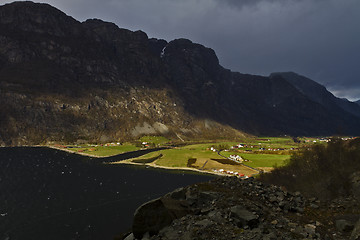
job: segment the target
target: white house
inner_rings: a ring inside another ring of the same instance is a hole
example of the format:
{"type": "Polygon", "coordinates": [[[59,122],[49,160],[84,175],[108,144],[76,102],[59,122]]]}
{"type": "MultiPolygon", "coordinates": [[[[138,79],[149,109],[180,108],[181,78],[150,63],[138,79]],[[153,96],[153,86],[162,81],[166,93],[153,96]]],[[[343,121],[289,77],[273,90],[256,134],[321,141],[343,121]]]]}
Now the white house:
{"type": "Polygon", "coordinates": [[[236,161],[241,162],[243,161],[242,157],[238,155],[230,155],[229,159],[236,161]]]}

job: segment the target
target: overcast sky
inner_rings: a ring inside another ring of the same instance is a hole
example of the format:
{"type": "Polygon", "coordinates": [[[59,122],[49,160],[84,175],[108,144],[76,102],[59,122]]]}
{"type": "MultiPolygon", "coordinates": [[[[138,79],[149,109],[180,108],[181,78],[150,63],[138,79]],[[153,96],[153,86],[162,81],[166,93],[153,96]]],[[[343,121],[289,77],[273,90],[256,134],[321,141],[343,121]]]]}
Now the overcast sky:
{"type": "MultiPolygon", "coordinates": [[[[245,73],[258,74],[268,76],[271,72],[288,71],[293,71],[310,78],[324,85],[338,97],[346,97],[351,100],[360,99],[360,0],[355,0],[41,0],[58,8],[81,22],[89,18],[97,18],[115,23],[120,27],[132,30],[142,30],[147,33],[149,37],[161,38],[168,41],[178,38],[186,38],[214,49],[218,55],[221,65],[234,71],[245,73]]],[[[11,2],[0,0],[0,3],[11,2]]]]}

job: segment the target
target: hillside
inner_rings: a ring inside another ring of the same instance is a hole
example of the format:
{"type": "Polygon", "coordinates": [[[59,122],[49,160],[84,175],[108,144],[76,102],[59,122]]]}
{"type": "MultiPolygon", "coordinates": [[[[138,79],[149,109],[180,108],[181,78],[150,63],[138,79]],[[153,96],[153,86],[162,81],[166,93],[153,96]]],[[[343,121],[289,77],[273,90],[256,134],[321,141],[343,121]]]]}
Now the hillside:
{"type": "Polygon", "coordinates": [[[350,119],[349,113],[358,117],[360,117],[360,107],[356,104],[345,99],[335,97],[332,93],[331,93],[323,86],[310,79],[292,72],[285,72],[281,73],[271,73],[270,77],[278,76],[282,77],[288,81],[311,100],[320,104],[327,109],[332,111],[334,115],[342,116],[350,119]]]}
{"type": "Polygon", "coordinates": [[[360,134],[359,116],[351,113],[349,109],[342,108],[335,113],[324,103],[315,101],[285,77],[279,75],[267,77],[232,72],[222,67],[214,51],[201,45],[186,39],[177,39],[169,42],[158,39],[151,39],[142,31],[132,31],[120,28],[114,24],[96,19],[80,22],[47,4],[27,2],[16,2],[0,6],[0,113],[0,145],[16,145],[45,143],[50,141],[63,142],[88,141],[103,142],[115,140],[120,141],[137,138],[145,134],[159,134],[178,139],[199,138],[212,138],[222,136],[233,138],[243,137],[247,134],[268,135],[320,135],[343,134],[355,135],[360,134]]]}

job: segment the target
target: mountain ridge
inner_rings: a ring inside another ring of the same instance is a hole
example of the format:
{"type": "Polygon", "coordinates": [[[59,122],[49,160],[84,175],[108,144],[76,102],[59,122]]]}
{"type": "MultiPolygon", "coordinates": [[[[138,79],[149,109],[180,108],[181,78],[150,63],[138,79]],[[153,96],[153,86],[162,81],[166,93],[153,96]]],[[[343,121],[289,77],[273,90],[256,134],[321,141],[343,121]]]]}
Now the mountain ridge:
{"type": "Polygon", "coordinates": [[[341,109],[335,114],[325,106],[313,100],[300,91],[288,80],[281,76],[266,77],[233,72],[221,66],[214,50],[193,42],[187,39],[176,39],[169,42],[159,39],[150,38],[142,31],[132,31],[120,28],[114,24],[97,19],[91,19],[80,22],[47,4],[39,4],[31,2],[17,2],[0,6],[0,98],[3,104],[0,108],[0,124],[5,127],[0,129],[0,145],[12,145],[35,144],[50,142],[105,141],[134,139],[145,134],[159,134],[174,138],[210,138],[224,136],[231,138],[243,137],[248,134],[263,135],[307,135],[360,134],[359,118],[351,114],[340,115],[341,109]]]}
{"type": "MultiPolygon", "coordinates": [[[[336,110],[339,111],[341,109],[346,112],[354,115],[360,118],[360,107],[346,99],[336,97],[330,92],[322,85],[310,79],[295,73],[291,72],[281,72],[277,73],[271,73],[270,77],[277,75],[281,76],[287,80],[301,92],[315,102],[319,103],[325,107],[330,110],[334,110],[334,108],[341,108],[336,110]]],[[[343,112],[342,114],[347,114],[343,112]]]]}

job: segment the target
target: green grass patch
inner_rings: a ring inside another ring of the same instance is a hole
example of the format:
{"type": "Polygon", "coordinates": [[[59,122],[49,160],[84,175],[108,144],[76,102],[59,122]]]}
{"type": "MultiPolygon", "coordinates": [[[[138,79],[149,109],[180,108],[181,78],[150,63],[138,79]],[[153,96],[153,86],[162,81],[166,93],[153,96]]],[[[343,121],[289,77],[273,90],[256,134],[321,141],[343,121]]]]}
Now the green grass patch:
{"type": "Polygon", "coordinates": [[[170,142],[170,140],[162,136],[144,136],[139,139],[141,142],[145,142],[152,143],[158,145],[165,144],[169,142],[170,142]]]}
{"type": "Polygon", "coordinates": [[[151,163],[158,159],[162,157],[162,154],[158,154],[157,156],[148,158],[140,158],[132,160],[132,162],[136,163],[145,164],[151,163]]]}
{"type": "Polygon", "coordinates": [[[200,151],[209,149],[212,145],[215,145],[212,143],[206,143],[204,144],[194,144],[181,147],[181,149],[185,150],[186,148],[186,150],[195,151],[200,151]]]}
{"type": "MultiPolygon", "coordinates": [[[[212,159],[220,159],[221,157],[215,152],[210,151],[211,146],[217,149],[222,146],[232,147],[241,143],[248,147],[233,149],[229,151],[222,151],[221,154],[227,157],[231,155],[238,155],[247,160],[246,164],[252,167],[264,167],[283,166],[286,160],[290,158],[290,154],[294,151],[289,148],[297,149],[305,145],[314,145],[315,138],[302,138],[299,142],[295,143],[293,138],[287,137],[258,137],[256,138],[248,138],[237,141],[217,141],[217,140],[206,142],[196,143],[166,150],[150,153],[140,158],[130,159],[132,160],[143,162],[158,156],[162,153],[162,156],[153,161],[158,165],[170,167],[187,167],[188,163],[188,159],[194,158],[200,162],[212,159]],[[259,150],[263,148],[266,150],[259,150]]],[[[143,141],[149,143],[150,147],[154,147],[157,145],[165,145],[171,141],[163,136],[144,136],[134,143],[126,143],[116,146],[101,146],[93,147],[86,145],[80,147],[68,148],[75,152],[80,152],[103,157],[141,149],[143,141]]]]}
{"type": "Polygon", "coordinates": [[[202,159],[209,159],[219,157],[216,152],[213,152],[205,149],[197,145],[192,148],[189,146],[182,148],[169,149],[160,151],[163,155],[163,157],[162,157],[156,161],[157,166],[158,165],[172,167],[187,167],[188,161],[188,159],[195,158],[199,160],[202,159]]]}
{"type": "Polygon", "coordinates": [[[157,160],[156,163],[158,165],[172,167],[185,167],[187,166],[187,162],[189,158],[195,158],[195,156],[193,156],[194,151],[185,149],[167,149],[169,150],[165,150],[161,151],[163,155],[163,157],[157,160]]]}
{"type": "Polygon", "coordinates": [[[282,166],[285,164],[286,160],[290,159],[290,155],[285,155],[265,154],[245,154],[241,153],[243,154],[239,154],[243,159],[250,160],[245,164],[252,167],[267,167],[282,166]]]}
{"type": "MultiPolygon", "coordinates": [[[[236,142],[220,142],[216,143],[212,143],[198,144],[189,145],[182,147],[171,149],[162,150],[158,152],[154,153],[150,153],[142,157],[145,158],[150,158],[162,153],[162,157],[156,160],[156,164],[161,166],[174,167],[187,167],[189,162],[187,161],[190,159],[204,160],[217,159],[220,161],[221,157],[216,153],[209,150],[211,146],[222,144],[226,144],[232,146],[236,144],[236,142]]],[[[222,151],[221,154],[228,157],[233,154],[239,155],[245,159],[250,160],[246,164],[253,167],[272,167],[275,165],[281,166],[284,164],[285,160],[289,159],[289,155],[262,154],[253,154],[239,153],[235,151],[227,151],[229,152],[222,151]]],[[[221,163],[230,165],[234,162],[225,159],[221,163]]]]}
{"type": "Polygon", "coordinates": [[[135,146],[135,145],[128,143],[124,143],[123,145],[115,146],[97,146],[91,147],[93,146],[78,146],[80,147],[67,148],[68,150],[76,152],[89,154],[103,157],[115,155],[127,152],[135,151],[141,149],[141,148],[135,146]]]}
{"type": "Polygon", "coordinates": [[[254,146],[255,150],[257,146],[257,148],[264,148],[269,149],[267,148],[277,149],[281,148],[286,149],[294,148],[298,148],[300,145],[299,143],[295,143],[293,139],[294,138],[286,137],[258,137],[258,138],[251,140],[253,141],[247,142],[247,145],[251,145],[254,146]]]}
{"type": "Polygon", "coordinates": [[[161,155],[161,151],[154,151],[156,152],[151,152],[146,154],[139,157],[130,159],[132,161],[134,160],[146,158],[146,159],[155,157],[159,155],[160,153],[161,155]]]}

